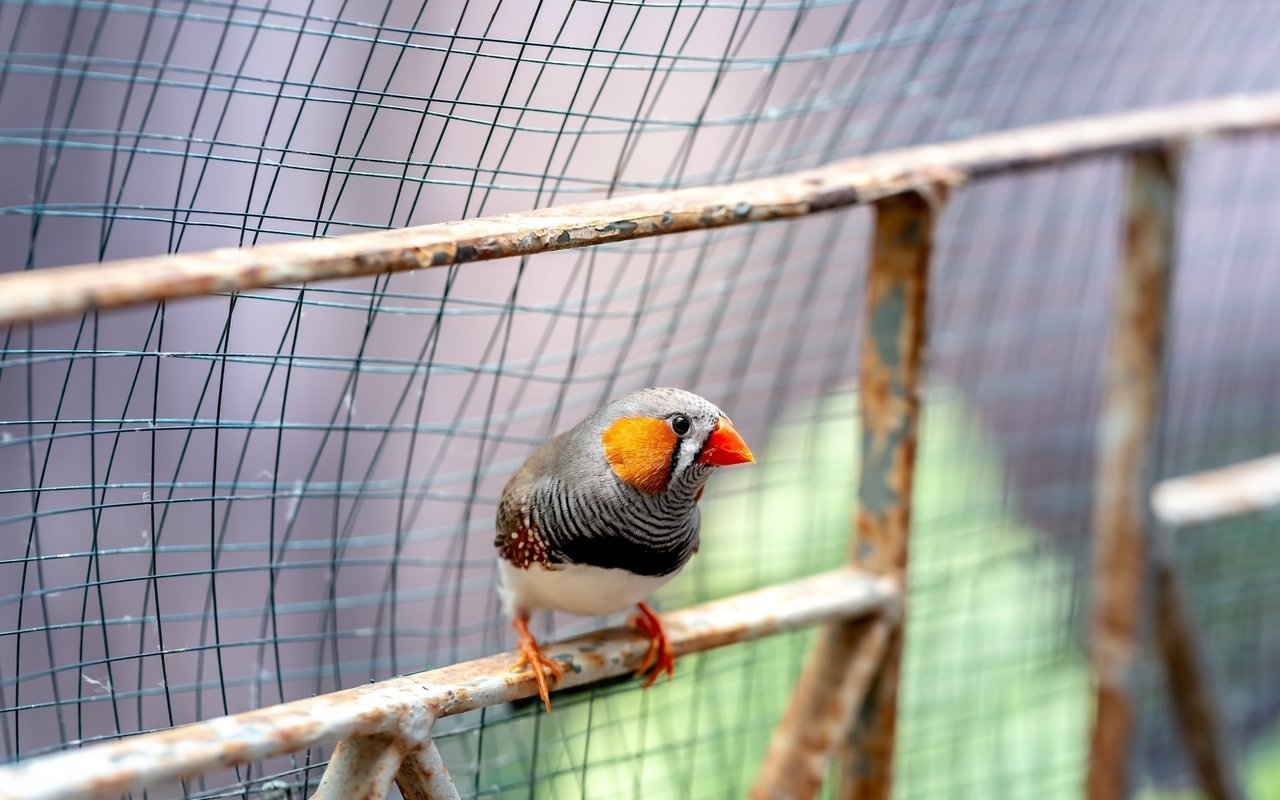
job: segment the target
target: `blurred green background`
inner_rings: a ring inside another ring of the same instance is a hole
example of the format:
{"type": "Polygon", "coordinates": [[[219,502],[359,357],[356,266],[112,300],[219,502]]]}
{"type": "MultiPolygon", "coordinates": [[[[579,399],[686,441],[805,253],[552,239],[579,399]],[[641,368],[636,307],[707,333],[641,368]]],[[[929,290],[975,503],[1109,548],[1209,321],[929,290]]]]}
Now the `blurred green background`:
{"type": "MultiPolygon", "coordinates": [[[[1081,790],[1091,702],[1085,657],[1077,634],[1082,597],[1074,563],[1008,511],[1007,478],[999,453],[956,395],[935,388],[927,403],[917,472],[910,568],[910,592],[895,795],[902,798],[1074,798],[1081,790]]],[[[466,788],[500,797],[527,796],[532,783],[538,796],[623,797],[740,796],[751,784],[775,720],[784,706],[813,634],[805,631],[681,659],[675,682],[638,692],[631,681],[559,695],[550,718],[533,707],[488,710],[484,728],[444,739],[447,764],[481,763],[466,788]]],[[[771,435],[758,466],[717,475],[706,499],[701,553],[659,599],[667,607],[722,596],[828,569],[845,557],[857,466],[855,397],[847,391],[793,412],[771,435]],[[764,538],[735,535],[747,529],[764,529],[764,538]]],[[[1259,739],[1244,755],[1252,797],[1280,797],[1280,735],[1259,739]]],[[[1212,539],[1200,535],[1191,545],[1192,587],[1212,585],[1215,570],[1239,570],[1239,562],[1212,564],[1212,539]]],[[[1146,716],[1148,725],[1169,725],[1154,669],[1146,716]]],[[[1174,800],[1198,795],[1181,788],[1146,785],[1143,800],[1174,800]]],[[[1275,566],[1257,558],[1252,574],[1237,573],[1234,579],[1262,584],[1275,566]]],[[[1209,603],[1207,623],[1243,609],[1209,603]]]]}

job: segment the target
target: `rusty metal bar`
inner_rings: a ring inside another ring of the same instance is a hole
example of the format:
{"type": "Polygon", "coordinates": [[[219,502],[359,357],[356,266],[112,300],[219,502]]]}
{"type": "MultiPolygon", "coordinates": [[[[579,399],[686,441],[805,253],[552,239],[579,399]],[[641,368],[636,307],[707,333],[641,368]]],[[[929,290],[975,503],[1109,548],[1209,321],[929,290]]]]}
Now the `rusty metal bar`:
{"type": "Polygon", "coordinates": [[[1225,730],[1166,538],[1158,539],[1153,516],[1192,521],[1212,508],[1238,514],[1258,504],[1250,489],[1275,491],[1267,471],[1275,465],[1256,462],[1167,482],[1151,492],[1157,422],[1160,409],[1164,339],[1174,251],[1178,157],[1167,148],[1139,152],[1132,157],[1122,270],[1118,284],[1100,440],[1100,459],[1096,486],[1093,624],[1091,634],[1091,656],[1096,688],[1096,705],[1087,788],[1090,798],[1122,798],[1128,791],[1129,742],[1138,717],[1137,678],[1148,620],[1153,610],[1155,639],[1164,663],[1170,698],[1202,787],[1210,797],[1231,800],[1243,797],[1239,776],[1227,748],[1225,730]]]}
{"type": "Polygon", "coordinates": [[[892,770],[896,747],[896,721],[898,692],[900,684],[903,635],[898,633],[889,641],[880,671],[873,676],[874,680],[857,722],[843,744],[838,763],[839,770],[836,796],[846,800],[850,798],[873,798],[886,799],[892,797],[892,770]]]}
{"type": "Polygon", "coordinates": [[[393,779],[405,800],[456,800],[459,796],[437,747],[431,739],[422,746],[409,746],[398,737],[387,733],[339,741],[319,784],[311,800],[347,800],[351,798],[386,798],[393,779]]]}
{"type": "Polygon", "coordinates": [[[1216,469],[1161,481],[1152,491],[1152,503],[1156,516],[1167,525],[1182,526],[1225,519],[1280,508],[1280,455],[1273,455],[1216,469]]]}
{"type": "Polygon", "coordinates": [[[1206,795],[1213,800],[1242,800],[1245,796],[1239,774],[1229,749],[1227,735],[1198,642],[1192,616],[1171,561],[1157,561],[1155,573],[1156,614],[1155,633],[1164,666],[1168,693],[1192,762],[1206,795]]]}
{"type": "MultiPolygon", "coordinates": [[[[861,568],[882,575],[899,587],[904,586],[919,413],[919,392],[927,325],[927,286],[934,222],[945,187],[937,186],[929,196],[915,192],[889,197],[878,202],[867,288],[859,383],[861,421],[861,471],[851,561],[861,568]]],[[[897,624],[877,651],[883,652],[878,678],[865,700],[872,713],[859,715],[848,687],[857,686],[859,699],[867,692],[863,677],[868,661],[856,630],[834,625],[822,634],[808,656],[787,711],[776,729],[754,791],[756,797],[813,797],[838,746],[845,746],[845,760],[861,760],[857,781],[840,789],[845,796],[888,797],[896,715],[896,690],[901,650],[902,625],[897,624]],[[883,758],[862,761],[859,753],[871,751],[883,758]],[[817,708],[830,711],[810,719],[817,708]]]]}
{"type": "Polygon", "coordinates": [[[1087,794],[1093,800],[1119,800],[1128,794],[1130,743],[1137,721],[1139,664],[1153,598],[1149,498],[1161,387],[1165,330],[1175,234],[1176,158],[1163,148],[1136,153],[1131,157],[1121,265],[1114,301],[1112,329],[1106,362],[1104,403],[1099,434],[1099,461],[1095,482],[1093,590],[1090,654],[1095,690],[1095,717],[1091,734],[1087,794]]]}
{"type": "Polygon", "coordinates": [[[346,237],[145,258],[0,275],[0,324],[74,315],[91,310],[200,295],[526,255],[637,238],[799,216],[876,201],[938,183],[956,184],[969,179],[1048,163],[1199,137],[1280,127],[1280,93],[1259,93],[1083,118],[843,160],[822,167],[759,180],[654,193],[346,237]]]}
{"type": "Polygon", "coordinates": [[[894,623],[883,616],[841,625],[829,625],[822,628],[807,663],[815,666],[802,672],[793,699],[777,729],[788,733],[784,736],[774,736],[765,755],[760,775],[750,797],[758,800],[769,800],[780,797],[812,797],[819,792],[830,758],[832,732],[846,729],[866,698],[868,689],[883,659],[894,623]]]}
{"type": "Polygon", "coordinates": [[[370,800],[385,798],[405,756],[404,746],[398,738],[390,734],[382,733],[369,736],[348,739],[339,742],[311,800],[347,800],[351,798],[366,798],[370,800]]]}
{"type": "MultiPolygon", "coordinates": [[[[537,692],[531,672],[511,673],[516,654],[508,652],[442,668],[263,709],[97,745],[0,768],[0,800],[69,800],[73,798],[113,797],[220,768],[347,740],[391,736],[406,754],[427,748],[435,719],[531,696],[537,692]]],[[[896,613],[901,600],[894,582],[849,567],[664,614],[664,626],[678,656],[773,635],[823,621],[896,613]]],[[[615,628],[544,647],[549,656],[571,665],[560,685],[567,688],[635,672],[647,648],[647,639],[628,628],[615,628]]],[[[381,739],[372,739],[347,755],[337,754],[344,765],[360,762],[381,739]]]]}
{"type": "Polygon", "coordinates": [[[409,754],[401,766],[396,778],[396,782],[405,800],[458,800],[459,795],[438,749],[434,742],[428,742],[427,747],[409,754]]]}

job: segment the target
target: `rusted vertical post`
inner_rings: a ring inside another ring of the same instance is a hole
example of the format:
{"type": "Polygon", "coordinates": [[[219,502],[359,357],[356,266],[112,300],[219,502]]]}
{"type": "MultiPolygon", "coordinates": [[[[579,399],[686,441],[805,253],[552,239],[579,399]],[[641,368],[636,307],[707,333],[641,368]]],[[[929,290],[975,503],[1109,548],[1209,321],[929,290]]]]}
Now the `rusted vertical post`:
{"type": "MultiPolygon", "coordinates": [[[[904,589],[912,489],[919,417],[919,390],[926,334],[927,287],[934,219],[942,198],[913,193],[890,197],[877,202],[874,238],[868,277],[859,383],[861,422],[861,469],[851,562],[891,578],[904,589]]],[[[753,793],[756,798],[801,798],[815,796],[836,749],[843,744],[855,752],[854,781],[841,788],[847,796],[886,797],[890,786],[902,636],[901,614],[892,629],[850,626],[822,630],[799,679],[788,710],[775,731],[753,793]],[[868,658],[881,654],[879,669],[868,669],[868,658]],[[802,713],[806,709],[823,711],[815,716],[802,713]],[[857,719],[851,742],[845,742],[857,719]],[[857,714],[866,701],[868,713],[857,714]]]]}
{"type": "MultiPolygon", "coordinates": [[[[895,577],[905,596],[912,492],[919,420],[919,395],[927,328],[927,297],[935,201],[920,195],[907,195],[878,204],[873,258],[867,286],[866,325],[862,347],[859,387],[862,423],[862,459],[853,561],[871,571],[895,577]]],[[[900,623],[890,638],[879,673],[843,747],[838,797],[862,800],[887,800],[891,795],[897,724],[897,704],[905,626],[900,623]]]]}
{"type": "Polygon", "coordinates": [[[1105,391],[1099,439],[1099,460],[1095,483],[1093,589],[1090,655],[1095,691],[1095,715],[1091,737],[1087,793],[1092,800],[1119,800],[1128,794],[1131,741],[1137,724],[1139,667],[1152,599],[1152,550],[1149,538],[1150,507],[1147,501],[1151,487],[1162,375],[1162,361],[1174,239],[1176,168],[1173,156],[1162,149],[1137,152],[1131,158],[1121,268],[1115,293],[1112,329],[1105,370],[1105,391]]]}
{"type": "Polygon", "coordinates": [[[1095,503],[1094,591],[1091,654],[1096,691],[1096,711],[1090,747],[1088,795],[1096,800],[1124,797],[1128,791],[1130,747],[1138,719],[1137,678],[1147,624],[1154,609],[1155,639],[1164,663],[1167,685],[1181,731],[1204,790],[1214,800],[1232,800],[1243,796],[1238,774],[1228,754],[1221,719],[1198,646],[1193,624],[1166,541],[1158,537],[1148,499],[1153,485],[1154,450],[1161,388],[1164,341],[1173,260],[1177,173],[1176,155],[1165,149],[1141,151],[1132,157],[1122,269],[1117,287],[1112,337],[1109,349],[1095,503]]]}

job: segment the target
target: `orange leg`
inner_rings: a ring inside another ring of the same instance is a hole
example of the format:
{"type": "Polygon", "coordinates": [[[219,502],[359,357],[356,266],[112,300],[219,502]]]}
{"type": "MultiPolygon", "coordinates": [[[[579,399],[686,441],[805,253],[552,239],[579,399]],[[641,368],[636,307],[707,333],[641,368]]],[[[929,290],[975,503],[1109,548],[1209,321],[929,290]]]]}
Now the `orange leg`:
{"type": "Polygon", "coordinates": [[[551,712],[549,697],[549,690],[563,677],[564,667],[557,662],[545,656],[528,628],[528,615],[519,615],[513,621],[513,625],[518,635],[520,656],[511,671],[519,671],[526,666],[531,667],[539,693],[547,713],[551,712]],[[550,673],[550,682],[546,674],[550,673]]]}
{"type": "Polygon", "coordinates": [[[645,656],[636,674],[640,677],[649,674],[644,684],[646,688],[654,684],[663,672],[667,673],[669,681],[674,675],[675,655],[658,615],[647,603],[641,602],[636,605],[641,613],[631,618],[630,623],[649,639],[649,646],[645,656]]]}

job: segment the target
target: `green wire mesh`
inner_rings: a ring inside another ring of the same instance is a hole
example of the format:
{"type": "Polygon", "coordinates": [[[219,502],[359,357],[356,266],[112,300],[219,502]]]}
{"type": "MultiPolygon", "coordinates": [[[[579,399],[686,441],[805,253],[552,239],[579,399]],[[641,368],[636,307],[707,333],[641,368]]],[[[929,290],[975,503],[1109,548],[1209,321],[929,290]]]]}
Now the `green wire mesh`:
{"type": "MultiPolygon", "coordinates": [[[[856,469],[856,360],[869,214],[854,212],[413,273],[204,298],[0,331],[0,742],[9,761],[352,686],[511,647],[493,588],[492,520],[501,484],[534,446],[609,398],[646,384],[684,385],[728,409],[760,457],[759,467],[717,477],[708,494],[704,551],[658,601],[670,608],[829,568],[844,557],[856,469]]],[[[322,2],[3,0],[0,4],[0,268],[13,270],[443,221],[649,190],[773,175],[846,156],[1085,114],[1278,86],[1280,8],[1265,2],[1062,0],[322,2]]],[[[1079,794],[1090,700],[1080,634],[1100,372],[1118,234],[1120,162],[1104,160],[989,181],[956,194],[938,235],[897,779],[898,797],[1064,797],[1079,794]]],[[[628,680],[560,695],[552,718],[523,703],[441,721],[439,745],[464,797],[737,797],[745,793],[810,640],[803,632],[682,660],[675,682],[643,692],[628,680]]],[[[1161,475],[1180,474],[1280,450],[1280,364],[1275,337],[1279,143],[1264,138],[1194,146],[1187,162],[1161,475]]],[[[1274,514],[1177,532],[1178,547],[1234,741],[1255,796],[1280,795],[1280,553],[1274,514]]],[[[158,796],[303,798],[313,792],[327,752],[313,751],[191,780],[158,796]]],[[[1142,743],[1141,789],[1150,798],[1180,797],[1192,783],[1153,674],[1142,743]]],[[[560,616],[535,621],[545,636],[568,635],[603,623],[560,616]]]]}

